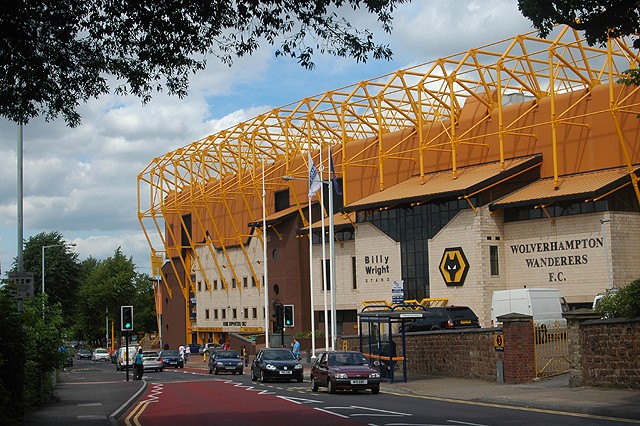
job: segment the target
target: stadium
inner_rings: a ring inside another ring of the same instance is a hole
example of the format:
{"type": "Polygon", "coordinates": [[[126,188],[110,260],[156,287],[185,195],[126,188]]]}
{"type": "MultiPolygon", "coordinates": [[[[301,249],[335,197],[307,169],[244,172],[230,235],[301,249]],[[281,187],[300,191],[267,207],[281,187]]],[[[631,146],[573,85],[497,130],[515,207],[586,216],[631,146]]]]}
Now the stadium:
{"type": "Polygon", "coordinates": [[[638,53],[627,39],[611,39],[606,47],[589,46],[573,28],[560,27],[546,40],[529,33],[306,98],[275,109],[155,159],[138,175],[139,219],[151,249],[162,340],[171,344],[227,341],[230,334],[260,338],[273,331],[272,302],[294,305],[292,334],[335,327],[337,334],[357,334],[357,313],[370,302],[392,303],[392,289],[401,289],[400,298],[420,303],[432,298],[471,307],[484,325],[489,325],[492,291],[526,287],[557,288],[571,307],[589,307],[596,294],[640,277],[637,259],[640,237],[638,173],[640,166],[640,88],[619,83],[625,70],[638,67],[638,53]]]}

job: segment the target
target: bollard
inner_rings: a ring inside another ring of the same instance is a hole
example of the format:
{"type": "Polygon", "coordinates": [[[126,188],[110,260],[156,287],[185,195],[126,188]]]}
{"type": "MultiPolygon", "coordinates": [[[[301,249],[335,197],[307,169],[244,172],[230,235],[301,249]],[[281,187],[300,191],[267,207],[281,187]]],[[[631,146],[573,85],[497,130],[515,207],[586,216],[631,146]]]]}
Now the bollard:
{"type": "Polygon", "coordinates": [[[306,351],[306,362],[309,363],[311,362],[311,353],[310,351],[306,351]]]}

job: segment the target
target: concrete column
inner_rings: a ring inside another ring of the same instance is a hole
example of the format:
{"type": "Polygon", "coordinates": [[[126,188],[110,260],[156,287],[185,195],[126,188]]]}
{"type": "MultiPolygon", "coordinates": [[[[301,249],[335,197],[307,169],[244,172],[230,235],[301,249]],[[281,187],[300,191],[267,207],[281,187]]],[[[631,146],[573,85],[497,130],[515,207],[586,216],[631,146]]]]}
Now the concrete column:
{"type": "Polygon", "coordinates": [[[509,314],[497,317],[498,321],[503,323],[504,348],[503,368],[504,366],[504,379],[505,383],[523,383],[532,381],[535,377],[535,355],[534,330],[532,316],[515,313],[509,314]]]}
{"type": "Polygon", "coordinates": [[[567,333],[569,356],[570,365],[569,374],[569,387],[576,387],[583,386],[584,380],[584,376],[582,364],[582,346],[580,328],[581,324],[586,320],[599,319],[601,315],[591,309],[579,309],[563,313],[563,317],[567,320],[567,333]]]}

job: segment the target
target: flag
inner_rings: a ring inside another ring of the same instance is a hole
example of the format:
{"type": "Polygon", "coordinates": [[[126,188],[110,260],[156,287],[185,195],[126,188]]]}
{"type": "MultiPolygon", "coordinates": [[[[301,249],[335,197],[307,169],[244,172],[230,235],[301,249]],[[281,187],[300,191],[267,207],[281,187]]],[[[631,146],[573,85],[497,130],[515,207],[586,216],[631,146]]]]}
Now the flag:
{"type": "Polygon", "coordinates": [[[310,159],[309,180],[309,197],[313,197],[317,191],[321,188],[322,184],[316,167],[312,159],[310,159]]]}
{"type": "Polygon", "coordinates": [[[331,148],[329,148],[329,161],[331,177],[333,181],[333,186],[337,195],[342,195],[336,176],[332,155],[331,148]]]}

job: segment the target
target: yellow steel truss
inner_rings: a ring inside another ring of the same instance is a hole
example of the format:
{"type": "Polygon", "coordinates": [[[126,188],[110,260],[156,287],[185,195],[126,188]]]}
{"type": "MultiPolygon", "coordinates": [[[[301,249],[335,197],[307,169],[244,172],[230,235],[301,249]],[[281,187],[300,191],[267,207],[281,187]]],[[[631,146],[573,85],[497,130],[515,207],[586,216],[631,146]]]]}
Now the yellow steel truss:
{"type": "MultiPolygon", "coordinates": [[[[317,95],[277,108],[153,160],[138,176],[138,218],[153,253],[165,254],[187,300],[190,287],[195,290],[189,274],[198,269],[206,276],[199,258],[193,254],[198,245],[206,247],[221,278],[224,263],[238,280],[226,248],[239,246],[251,266],[244,246],[250,237],[264,239],[263,231],[246,225],[261,216],[263,164],[266,193],[291,186],[295,203],[300,206],[297,193],[304,194],[304,183],[283,182],[282,175],[307,177],[309,156],[318,165],[323,154],[325,163],[329,146],[340,166],[345,204],[351,199],[350,177],[359,170],[374,176],[380,191],[386,187],[392,164],[407,163],[424,179],[431,158],[443,153],[449,154],[452,179],[456,179],[460,160],[457,155],[462,146],[476,146],[487,150],[487,140],[499,140],[499,158],[504,167],[506,146],[513,137],[536,139],[536,131],[547,125],[552,131],[554,187],[559,185],[559,130],[565,126],[587,126],[583,121],[587,115],[607,114],[617,123],[617,137],[637,195],[640,199],[628,141],[620,129],[620,116],[635,117],[640,111],[636,87],[623,90],[615,83],[624,70],[638,66],[638,54],[625,39],[612,39],[606,49],[588,46],[573,29],[566,27],[557,29],[555,37],[545,40],[526,34],[317,95]],[[588,102],[593,87],[608,84],[610,101],[606,109],[585,113],[582,105],[588,102]],[[507,119],[503,111],[512,96],[523,96],[534,102],[515,118],[507,119]],[[475,102],[487,112],[466,129],[460,125],[465,102],[475,102]],[[191,214],[193,233],[206,234],[206,238],[197,241],[187,232],[188,245],[180,237],[188,226],[181,221],[184,214],[191,214]],[[568,93],[583,93],[568,108],[557,105],[556,96],[568,93]],[[543,101],[550,102],[551,115],[532,119],[543,101]],[[481,129],[496,115],[499,122],[496,130],[489,133],[481,129]],[[394,143],[382,143],[390,132],[400,134],[394,143]],[[166,225],[174,218],[179,218],[183,230],[166,225]],[[153,235],[157,235],[162,247],[155,247],[153,235]],[[184,277],[178,274],[179,266],[186,272],[184,277]]],[[[267,209],[273,213],[273,203],[268,197],[267,209]]],[[[260,283],[255,270],[251,267],[253,278],[260,283]]],[[[226,291],[231,287],[222,278],[226,291]]]]}

